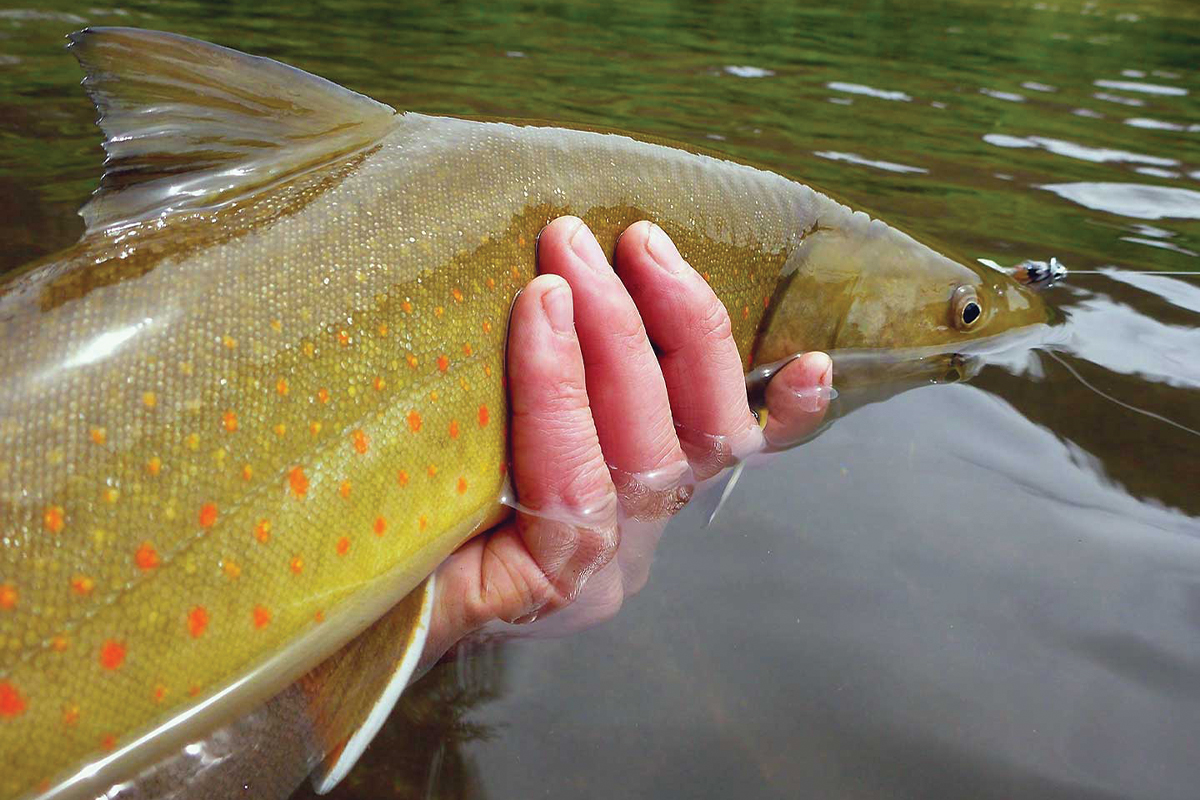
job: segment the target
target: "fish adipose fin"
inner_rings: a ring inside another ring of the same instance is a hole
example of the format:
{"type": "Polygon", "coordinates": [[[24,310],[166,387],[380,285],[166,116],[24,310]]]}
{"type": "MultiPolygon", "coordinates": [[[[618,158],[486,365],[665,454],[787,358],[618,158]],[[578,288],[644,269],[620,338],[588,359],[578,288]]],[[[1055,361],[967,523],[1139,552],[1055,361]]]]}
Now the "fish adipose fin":
{"type": "Polygon", "coordinates": [[[300,682],[309,699],[311,722],[326,752],[324,760],[313,773],[313,787],[320,795],[330,791],[346,776],[383,725],[414,673],[426,643],[435,594],[435,577],[431,576],[387,614],[347,646],[306,675],[300,682]],[[348,694],[346,687],[355,687],[348,694]]]}
{"type": "Polygon", "coordinates": [[[99,189],[81,211],[88,233],[156,218],[181,210],[206,209],[246,197],[300,173],[371,146],[389,129],[396,110],[301,70],[280,63],[178,35],[130,28],[90,28],[70,34],[68,46],[86,72],[83,84],[98,111],[107,156],[99,189]]]}

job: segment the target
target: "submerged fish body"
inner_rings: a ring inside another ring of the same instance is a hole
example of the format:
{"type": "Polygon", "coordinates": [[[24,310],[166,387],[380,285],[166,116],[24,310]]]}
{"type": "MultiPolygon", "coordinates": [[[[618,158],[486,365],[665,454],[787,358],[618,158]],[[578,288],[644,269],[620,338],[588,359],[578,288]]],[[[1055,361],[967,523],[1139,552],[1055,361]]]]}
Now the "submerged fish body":
{"type": "Polygon", "coordinates": [[[44,792],[86,796],[283,688],[361,631],[417,586],[455,546],[498,518],[506,462],[504,352],[509,308],[517,291],[535,275],[535,239],[545,223],[568,212],[584,218],[610,255],[621,230],[645,217],[662,226],[726,304],[747,368],[803,350],[903,346],[944,347],[1047,319],[1039,298],[999,272],[965,267],[797,182],[747,166],[623,135],[402,113],[292,68],[169,34],[102,28],[72,37],[104,126],[109,157],[100,191],[84,211],[89,230],[76,247],[8,278],[0,292],[0,593],[0,799],[44,792]]]}

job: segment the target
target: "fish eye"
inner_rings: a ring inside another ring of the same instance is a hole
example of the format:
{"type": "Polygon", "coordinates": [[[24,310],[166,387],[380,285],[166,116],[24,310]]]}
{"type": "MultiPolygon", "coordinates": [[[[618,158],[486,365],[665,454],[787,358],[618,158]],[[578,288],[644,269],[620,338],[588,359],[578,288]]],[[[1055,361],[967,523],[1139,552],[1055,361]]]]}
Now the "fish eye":
{"type": "Polygon", "coordinates": [[[983,309],[976,292],[972,286],[960,286],[954,292],[952,298],[952,324],[960,330],[968,330],[975,326],[983,315],[983,309]]]}

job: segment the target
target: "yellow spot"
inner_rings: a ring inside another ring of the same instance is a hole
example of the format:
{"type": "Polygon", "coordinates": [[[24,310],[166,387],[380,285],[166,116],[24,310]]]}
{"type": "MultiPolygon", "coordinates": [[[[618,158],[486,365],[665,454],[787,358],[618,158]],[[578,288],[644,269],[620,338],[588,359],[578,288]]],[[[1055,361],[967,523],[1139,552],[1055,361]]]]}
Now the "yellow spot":
{"type": "Polygon", "coordinates": [[[480,427],[485,427],[488,425],[490,417],[489,411],[487,405],[480,405],[478,412],[478,423],[480,427]]]}
{"type": "Polygon", "coordinates": [[[110,505],[115,504],[119,498],[119,491],[111,487],[106,487],[101,493],[101,501],[110,505]]]}
{"type": "Polygon", "coordinates": [[[317,398],[319,402],[326,405],[329,401],[330,396],[328,390],[324,388],[320,388],[317,393],[317,398]]]}
{"type": "Polygon", "coordinates": [[[434,464],[430,464],[427,469],[427,473],[430,478],[434,478],[437,474],[439,468],[434,464]]]}
{"type": "Polygon", "coordinates": [[[289,389],[288,383],[285,378],[281,378],[277,381],[276,388],[277,393],[281,396],[287,396],[289,389]]]}
{"type": "Polygon", "coordinates": [[[166,695],[168,689],[161,683],[155,685],[152,691],[152,695],[151,695],[153,702],[157,704],[162,702],[166,695]]]}
{"type": "Polygon", "coordinates": [[[460,476],[457,482],[456,489],[459,494],[464,494],[467,490],[468,486],[465,477],[460,476]]]}
{"type": "Polygon", "coordinates": [[[491,367],[490,365],[486,365],[485,364],[484,369],[485,376],[490,377],[492,373],[491,367]]]}
{"type": "Polygon", "coordinates": [[[463,298],[463,293],[457,288],[452,289],[452,295],[455,302],[462,302],[463,298]]]}
{"type": "Polygon", "coordinates": [[[107,436],[106,429],[102,427],[94,427],[90,429],[89,435],[92,441],[98,445],[104,445],[107,440],[107,436]]]}
{"type": "Polygon", "coordinates": [[[255,537],[260,543],[265,544],[270,540],[271,524],[269,520],[264,518],[259,520],[256,524],[254,530],[255,537]]]}
{"type": "Polygon", "coordinates": [[[238,425],[236,414],[232,411],[226,411],[222,417],[222,424],[226,431],[231,432],[236,432],[238,425]]]}
{"type": "Polygon", "coordinates": [[[312,421],[309,426],[310,434],[313,436],[318,436],[322,428],[322,423],[318,421],[312,421]]]}
{"type": "Polygon", "coordinates": [[[301,555],[294,555],[289,563],[289,567],[292,573],[298,575],[302,573],[304,564],[301,555]]]}
{"type": "Polygon", "coordinates": [[[237,340],[227,335],[223,337],[222,342],[223,346],[231,350],[237,347],[237,340]]]}
{"type": "Polygon", "coordinates": [[[126,656],[126,647],[124,643],[120,641],[111,639],[104,642],[99,653],[99,660],[102,667],[109,670],[114,670],[119,668],[123,663],[126,656]]]}
{"type": "Polygon", "coordinates": [[[424,531],[427,527],[428,523],[427,518],[423,515],[418,518],[418,526],[420,531],[424,531]]]}
{"type": "Polygon", "coordinates": [[[350,334],[344,329],[338,330],[337,336],[339,343],[343,346],[347,346],[350,342],[350,334]]]}
{"type": "Polygon", "coordinates": [[[291,469],[288,474],[288,479],[291,490],[298,497],[303,497],[307,492],[309,486],[309,482],[304,472],[302,467],[298,466],[291,469]]]}
{"type": "Polygon", "coordinates": [[[218,515],[218,507],[213,503],[206,503],[199,509],[198,519],[200,526],[204,528],[209,528],[217,521],[218,515]]]}
{"type": "Polygon", "coordinates": [[[432,402],[437,402],[439,398],[439,394],[436,389],[431,391],[429,397],[432,402]]]}
{"type": "Polygon", "coordinates": [[[188,377],[192,376],[194,373],[194,367],[191,362],[184,361],[179,363],[179,369],[181,374],[188,377]]]}
{"type": "Polygon", "coordinates": [[[65,523],[65,517],[63,508],[57,505],[48,507],[44,510],[43,517],[43,525],[46,530],[52,533],[56,534],[61,532],[65,523]]]}
{"type": "Polygon", "coordinates": [[[443,306],[437,306],[434,310],[435,317],[439,318],[443,316],[445,312],[443,306]]]}
{"type": "Polygon", "coordinates": [[[377,391],[382,391],[386,387],[386,383],[383,377],[377,375],[373,380],[372,384],[373,388],[377,391]]]}
{"type": "Polygon", "coordinates": [[[68,649],[69,645],[68,639],[63,635],[59,634],[52,637],[51,642],[51,648],[56,652],[64,652],[68,649]]]}
{"type": "Polygon", "coordinates": [[[517,267],[513,266],[510,270],[510,274],[513,281],[518,281],[520,278],[520,273],[517,267]]]}
{"type": "Polygon", "coordinates": [[[142,401],[145,407],[149,409],[154,409],[157,405],[157,397],[155,393],[151,391],[143,392],[142,401]]]}
{"type": "Polygon", "coordinates": [[[376,518],[373,524],[373,531],[378,536],[383,536],[386,530],[386,519],[381,516],[376,518]]]}
{"type": "Polygon", "coordinates": [[[223,571],[229,579],[234,580],[240,577],[241,569],[237,563],[231,560],[226,560],[221,565],[223,571]]]}
{"type": "Polygon", "coordinates": [[[86,596],[91,594],[95,587],[95,582],[91,577],[84,575],[78,575],[71,579],[71,586],[74,592],[81,596],[86,596]]]}
{"type": "Polygon", "coordinates": [[[314,356],[315,352],[315,348],[314,344],[310,341],[305,341],[302,345],[302,351],[304,355],[310,358],[314,356]]]}
{"type": "Polygon", "coordinates": [[[410,427],[411,431],[415,433],[420,431],[422,424],[422,420],[421,416],[417,411],[413,410],[408,414],[407,419],[408,426],[410,427]]]}
{"type": "Polygon", "coordinates": [[[279,437],[283,437],[286,433],[286,425],[283,423],[277,423],[273,428],[274,433],[279,437]]]}
{"type": "Polygon", "coordinates": [[[198,638],[204,634],[209,622],[209,615],[206,609],[202,606],[197,605],[189,611],[187,621],[189,633],[194,638],[198,638]]]}
{"type": "Polygon", "coordinates": [[[438,369],[443,373],[447,371],[449,366],[449,360],[447,356],[443,354],[438,357],[437,363],[438,369]]]}
{"type": "Polygon", "coordinates": [[[448,429],[448,433],[451,439],[455,439],[459,436],[459,426],[457,420],[452,419],[449,424],[448,429]]]}
{"type": "Polygon", "coordinates": [[[705,272],[701,274],[703,278],[706,282],[710,282],[710,274],[709,272],[705,272]]]}
{"type": "Polygon", "coordinates": [[[279,319],[272,319],[270,322],[270,327],[276,332],[281,332],[282,328],[282,321],[279,319]]]}
{"type": "Polygon", "coordinates": [[[134,559],[137,566],[144,571],[152,570],[160,565],[159,555],[153,545],[148,540],[139,546],[135,553],[134,559]]]}
{"type": "Polygon", "coordinates": [[[518,245],[522,247],[525,246],[526,242],[525,238],[521,235],[519,235],[518,238],[518,245]]]}
{"type": "Polygon", "coordinates": [[[19,595],[17,588],[11,584],[5,583],[0,586],[0,610],[6,611],[14,609],[18,603],[19,595]]]}
{"type": "Polygon", "coordinates": [[[352,443],[354,448],[358,453],[363,454],[367,453],[369,446],[368,436],[360,429],[355,429],[352,434],[352,443]]]}
{"type": "Polygon", "coordinates": [[[490,334],[492,330],[492,324],[489,320],[485,320],[482,324],[482,329],[485,334],[490,334]]]}
{"type": "Polygon", "coordinates": [[[339,556],[345,556],[348,552],[350,548],[350,541],[348,537],[342,536],[337,542],[335,547],[336,551],[339,556]]]}
{"type": "Polygon", "coordinates": [[[149,475],[153,476],[157,476],[161,473],[162,464],[161,459],[156,456],[154,456],[147,461],[145,467],[149,475]]]}
{"type": "Polygon", "coordinates": [[[347,480],[343,481],[339,488],[339,493],[342,498],[347,499],[350,497],[351,491],[351,482],[347,480]]]}
{"type": "Polygon", "coordinates": [[[264,628],[271,622],[272,616],[270,610],[263,606],[259,605],[254,607],[252,614],[253,623],[255,628],[260,629],[264,628]]]}
{"type": "Polygon", "coordinates": [[[406,357],[406,362],[410,368],[415,369],[418,365],[418,360],[413,354],[408,354],[406,357]]]}
{"type": "Polygon", "coordinates": [[[389,331],[388,326],[386,322],[381,322],[378,327],[378,333],[380,337],[386,337],[389,331]]]}
{"type": "Polygon", "coordinates": [[[62,719],[63,725],[67,727],[72,727],[76,725],[79,719],[80,711],[78,705],[69,705],[64,708],[62,719]]]}
{"type": "Polygon", "coordinates": [[[191,433],[185,439],[185,446],[189,449],[194,451],[198,450],[199,444],[199,436],[195,433],[191,433]]]}
{"type": "Polygon", "coordinates": [[[409,475],[406,470],[400,469],[397,473],[397,481],[400,486],[403,487],[407,486],[410,480],[409,475]]]}
{"type": "Polygon", "coordinates": [[[253,476],[253,470],[250,464],[244,464],[241,470],[241,476],[243,480],[248,481],[252,480],[253,476]]]}

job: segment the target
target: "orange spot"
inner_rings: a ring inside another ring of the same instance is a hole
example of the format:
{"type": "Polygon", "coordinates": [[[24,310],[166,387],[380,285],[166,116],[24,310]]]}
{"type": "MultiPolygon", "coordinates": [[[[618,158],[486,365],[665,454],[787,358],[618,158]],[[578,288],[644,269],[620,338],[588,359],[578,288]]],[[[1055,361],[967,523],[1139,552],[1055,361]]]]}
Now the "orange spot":
{"type": "Polygon", "coordinates": [[[468,343],[463,345],[463,348],[462,348],[464,356],[469,357],[471,356],[473,351],[471,345],[468,343]]]}
{"type": "Polygon", "coordinates": [[[95,582],[91,577],[84,575],[79,575],[71,579],[71,587],[75,593],[81,596],[87,596],[95,589],[95,582]]]}
{"type": "Polygon", "coordinates": [[[438,470],[437,466],[433,464],[430,464],[427,469],[427,473],[430,478],[434,478],[437,474],[438,470]]]}
{"type": "Polygon", "coordinates": [[[408,354],[406,357],[406,362],[410,368],[415,369],[418,365],[418,360],[413,354],[408,354]]]}
{"type": "Polygon", "coordinates": [[[114,734],[108,733],[101,737],[99,745],[103,751],[110,751],[114,749],[116,741],[114,734]]]}
{"type": "Polygon", "coordinates": [[[404,312],[409,313],[413,312],[413,305],[408,301],[406,300],[402,302],[401,307],[404,312]]]}
{"type": "Polygon", "coordinates": [[[206,609],[202,606],[195,606],[189,611],[187,622],[190,635],[194,638],[198,638],[204,634],[209,622],[209,615],[206,609]]]}
{"type": "Polygon", "coordinates": [[[449,362],[449,358],[445,355],[440,355],[437,361],[437,365],[439,370],[444,373],[448,370],[449,362]]]}
{"type": "Polygon", "coordinates": [[[428,522],[426,517],[423,515],[418,518],[418,524],[419,530],[423,531],[427,528],[428,522]]]}
{"type": "Polygon", "coordinates": [[[95,444],[100,445],[105,445],[107,438],[106,429],[102,427],[95,427],[90,429],[90,437],[95,444]]]}
{"type": "Polygon", "coordinates": [[[352,434],[352,441],[354,449],[360,454],[364,454],[368,451],[369,443],[366,434],[360,429],[356,429],[352,434]]]}
{"type": "Polygon", "coordinates": [[[288,474],[288,479],[291,490],[298,497],[303,497],[307,492],[309,486],[309,482],[304,472],[302,467],[298,466],[291,469],[288,474]]]}
{"type": "Polygon", "coordinates": [[[440,318],[444,313],[444,308],[441,306],[437,306],[434,310],[435,317],[440,318]]]}
{"type": "Polygon", "coordinates": [[[299,575],[303,570],[303,559],[299,554],[292,557],[289,563],[289,567],[292,573],[299,575]]]}
{"type": "Polygon", "coordinates": [[[282,328],[282,321],[279,319],[272,319],[269,324],[272,329],[276,332],[281,332],[282,328]]]}
{"type": "Polygon", "coordinates": [[[420,431],[422,424],[422,419],[420,414],[414,410],[410,412],[407,417],[407,421],[410,428],[414,433],[420,431]]]}
{"type": "Polygon", "coordinates": [[[325,404],[329,403],[330,396],[328,390],[324,388],[320,388],[317,393],[317,398],[320,403],[325,404]]]}
{"type": "Polygon", "coordinates": [[[430,392],[429,398],[433,402],[437,402],[439,398],[439,394],[436,389],[430,392]]]}
{"type": "Polygon", "coordinates": [[[156,684],[152,691],[152,701],[157,704],[162,702],[166,695],[167,689],[163,684],[156,684]]]}
{"type": "Polygon", "coordinates": [[[243,480],[248,481],[252,480],[253,476],[253,470],[250,464],[244,464],[241,471],[241,476],[243,480]]]}
{"type": "Polygon", "coordinates": [[[269,520],[264,518],[259,520],[256,524],[254,530],[254,536],[260,543],[265,544],[270,541],[271,524],[269,520]]]}
{"type": "Polygon", "coordinates": [[[381,516],[376,518],[373,524],[373,531],[378,536],[383,536],[386,530],[387,524],[386,519],[381,516]]]}
{"type": "Polygon", "coordinates": [[[238,425],[236,414],[232,411],[226,411],[222,416],[222,424],[226,431],[231,432],[236,432],[238,425]]]}
{"type": "Polygon", "coordinates": [[[119,498],[119,491],[111,487],[106,487],[101,493],[101,501],[110,505],[115,504],[119,498]]]}
{"type": "Polygon", "coordinates": [[[222,563],[222,569],[228,578],[235,581],[241,574],[241,568],[237,563],[231,560],[227,560],[222,563]]]}
{"type": "Polygon", "coordinates": [[[237,346],[237,340],[227,335],[222,338],[222,344],[228,349],[235,349],[237,346]]]}
{"type": "Polygon", "coordinates": [[[490,377],[492,373],[491,366],[489,365],[485,365],[484,368],[484,372],[487,377],[490,377]]]}
{"type": "Polygon", "coordinates": [[[198,520],[201,527],[208,528],[216,523],[218,516],[218,509],[216,505],[212,503],[207,503],[202,506],[198,515],[198,520]]]}
{"type": "Polygon", "coordinates": [[[501,476],[507,474],[508,466],[507,462],[501,462],[499,465],[499,472],[501,476]]]}
{"type": "Polygon", "coordinates": [[[338,555],[343,556],[347,554],[350,548],[350,541],[348,537],[342,536],[337,542],[335,548],[338,555]]]}
{"type": "Polygon", "coordinates": [[[386,382],[382,376],[376,376],[373,380],[372,384],[373,388],[377,391],[382,391],[386,386],[386,382]]]}
{"type": "Polygon", "coordinates": [[[324,622],[324,612],[321,610],[317,610],[314,615],[314,620],[318,623],[324,622]]]}
{"type": "Polygon", "coordinates": [[[397,481],[400,486],[403,487],[407,486],[409,482],[409,476],[406,470],[400,469],[397,473],[397,481]]]}
{"type": "Polygon", "coordinates": [[[114,670],[120,667],[125,659],[126,655],[126,647],[124,643],[116,640],[108,640],[102,645],[99,656],[99,660],[102,667],[109,670],[114,670]]]}
{"type": "Polygon", "coordinates": [[[76,705],[69,705],[64,708],[62,719],[63,725],[67,727],[72,727],[76,725],[79,719],[80,713],[80,708],[76,705]]]}
{"type": "Polygon", "coordinates": [[[315,353],[315,345],[310,341],[305,341],[302,345],[302,352],[308,357],[313,357],[315,353]]]}
{"type": "Polygon", "coordinates": [[[313,437],[319,435],[322,428],[322,423],[318,421],[312,421],[309,426],[310,433],[313,437]]]}
{"type": "Polygon", "coordinates": [[[764,309],[768,307],[769,305],[770,298],[768,295],[764,295],[763,298],[763,305],[764,309]]]}
{"type": "Polygon", "coordinates": [[[19,595],[17,588],[7,583],[0,586],[0,610],[12,610],[17,606],[19,595]]]}
{"type": "Polygon", "coordinates": [[[457,420],[452,419],[449,424],[448,432],[450,437],[453,439],[457,438],[459,434],[459,426],[457,420]]]}
{"type": "Polygon", "coordinates": [[[194,451],[198,449],[199,445],[199,436],[193,432],[185,438],[184,444],[190,449],[194,451]]]}
{"type": "Polygon", "coordinates": [[[282,423],[279,423],[274,426],[273,431],[277,436],[282,437],[286,434],[286,425],[282,423]]]}
{"type": "Polygon", "coordinates": [[[159,555],[153,545],[148,541],[141,544],[135,553],[135,563],[141,569],[147,571],[158,567],[160,563],[159,555]]]}
{"type": "Polygon", "coordinates": [[[26,710],[27,704],[24,698],[16,688],[8,681],[0,680],[0,718],[10,718],[18,716],[26,710]]]}
{"type": "Polygon", "coordinates": [[[285,396],[288,394],[289,390],[288,382],[284,378],[280,378],[277,382],[276,388],[277,392],[280,396],[285,396]]]}
{"type": "Polygon", "coordinates": [[[510,274],[513,281],[516,281],[520,279],[520,273],[517,267],[513,266],[510,270],[510,274]]]}
{"type": "Polygon", "coordinates": [[[464,494],[467,490],[468,486],[465,477],[460,476],[458,480],[456,488],[459,494],[464,494]]]}
{"type": "Polygon", "coordinates": [[[350,341],[350,337],[348,332],[344,329],[338,331],[337,337],[340,344],[344,346],[348,345],[350,341]]]}
{"type": "Polygon", "coordinates": [[[488,407],[485,405],[480,405],[478,413],[478,422],[480,427],[487,427],[490,417],[488,407]]]}
{"type": "Polygon", "coordinates": [[[161,459],[156,456],[150,458],[145,465],[148,474],[155,477],[159,475],[161,471],[162,465],[161,459]]]}
{"type": "Polygon", "coordinates": [[[483,332],[486,334],[490,334],[492,329],[492,325],[489,320],[485,320],[482,325],[483,332]]]}
{"type": "Polygon", "coordinates": [[[744,305],[742,309],[742,318],[744,319],[748,318],[749,314],[749,307],[744,305]]]}
{"type": "Polygon", "coordinates": [[[463,298],[463,293],[457,288],[453,288],[452,293],[453,299],[457,302],[462,302],[463,298]]]}
{"type": "Polygon", "coordinates": [[[193,684],[188,688],[187,693],[188,695],[194,697],[199,695],[201,691],[201,688],[199,684],[193,684]]]}
{"type": "Polygon", "coordinates": [[[142,400],[146,408],[151,409],[155,408],[157,404],[157,398],[155,392],[148,391],[143,393],[142,400]]]}
{"type": "Polygon", "coordinates": [[[62,635],[55,635],[51,640],[51,647],[56,652],[63,652],[68,649],[69,643],[66,637],[62,635]]]}
{"type": "Polygon", "coordinates": [[[385,322],[381,322],[378,327],[378,333],[380,337],[386,337],[388,334],[388,326],[385,322]]]}
{"type": "Polygon", "coordinates": [[[496,285],[495,279],[489,276],[486,280],[486,284],[489,289],[494,289],[496,285]]]}
{"type": "Polygon", "coordinates": [[[252,614],[254,627],[258,629],[264,628],[271,622],[272,616],[270,610],[263,606],[259,605],[254,607],[252,614]]]}
{"type": "Polygon", "coordinates": [[[351,483],[347,480],[343,481],[339,488],[339,493],[342,498],[347,499],[350,497],[351,491],[351,483]]]}

